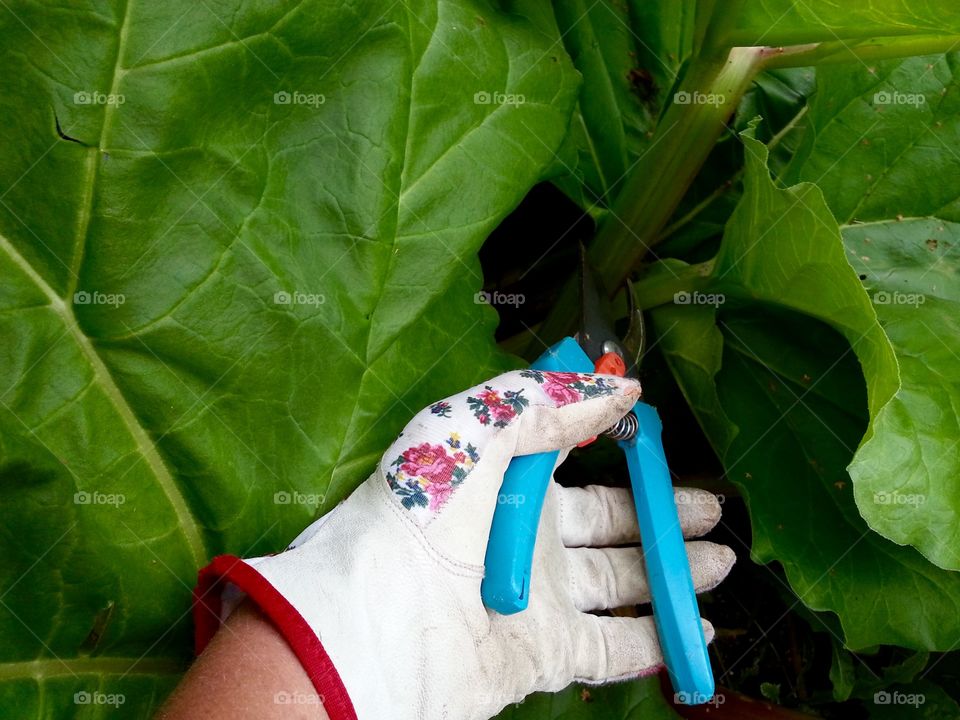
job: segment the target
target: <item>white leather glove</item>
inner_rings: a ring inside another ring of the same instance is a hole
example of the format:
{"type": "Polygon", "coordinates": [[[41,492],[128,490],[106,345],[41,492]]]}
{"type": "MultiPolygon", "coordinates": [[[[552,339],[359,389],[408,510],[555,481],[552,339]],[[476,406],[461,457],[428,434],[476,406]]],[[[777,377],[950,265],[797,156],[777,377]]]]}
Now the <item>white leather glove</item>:
{"type": "MultiPolygon", "coordinates": [[[[418,412],[387,452],[371,477],[335,509],[306,529],[284,553],[246,561],[222,555],[201,572],[195,607],[198,652],[240,600],[249,596],[282,632],[310,675],[330,718],[484,720],[536,690],[557,691],[575,681],[600,683],[652,673],[663,663],[652,618],[600,617],[589,612],[649,601],[642,551],[636,547],[610,547],[640,540],[630,491],[603,487],[563,488],[550,481],[537,538],[528,610],[507,617],[485,609],[480,594],[485,549],[503,475],[512,456],[568,448],[607,429],[630,410],[640,395],[639,383],[616,376],[512,371],[418,412]]],[[[704,541],[686,544],[697,592],[713,588],[727,575],[735,559],[731,549],[704,541]]],[[[687,488],[677,497],[685,537],[697,536],[713,528],[721,513],[713,494],[687,488]]],[[[706,639],[713,638],[713,628],[704,620],[706,639]]]]}

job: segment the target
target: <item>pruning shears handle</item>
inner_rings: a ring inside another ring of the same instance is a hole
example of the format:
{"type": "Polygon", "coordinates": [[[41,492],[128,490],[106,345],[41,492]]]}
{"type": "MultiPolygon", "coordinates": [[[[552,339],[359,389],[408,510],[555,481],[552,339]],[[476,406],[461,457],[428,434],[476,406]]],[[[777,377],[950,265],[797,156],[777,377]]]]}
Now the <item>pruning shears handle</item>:
{"type": "MultiPolygon", "coordinates": [[[[688,704],[705,704],[714,694],[714,682],[670,479],[661,441],[661,424],[655,408],[639,401],[634,407],[638,428],[632,438],[618,441],[626,456],[637,513],[655,620],[666,665],[679,701],[688,704]]],[[[514,614],[527,608],[531,590],[531,570],[537,532],[545,495],[559,452],[514,457],[505,473],[493,519],[485,560],[485,576],[481,585],[482,600],[487,607],[502,614],[514,614]],[[519,495],[525,498],[523,503],[508,502],[519,495]]],[[[575,338],[567,337],[550,348],[531,365],[534,369],[567,372],[594,372],[594,363],[575,338]]]]}
{"type": "MultiPolygon", "coordinates": [[[[486,607],[502,614],[512,614],[522,611],[528,607],[532,564],[536,537],[545,494],[559,455],[557,451],[515,457],[509,465],[503,479],[493,519],[485,557],[485,575],[481,585],[481,596],[486,607]],[[524,503],[508,502],[511,498],[524,497],[524,503]]],[[[546,351],[531,364],[533,369],[551,372],[593,372],[594,364],[573,338],[567,337],[546,351]]]]}
{"type": "Polygon", "coordinates": [[[661,440],[662,424],[654,407],[639,401],[632,409],[638,421],[638,431],[632,439],[617,441],[626,457],[639,525],[654,618],[666,666],[679,702],[692,705],[705,703],[714,695],[715,685],[695,592],[674,497],[673,488],[661,440]]]}

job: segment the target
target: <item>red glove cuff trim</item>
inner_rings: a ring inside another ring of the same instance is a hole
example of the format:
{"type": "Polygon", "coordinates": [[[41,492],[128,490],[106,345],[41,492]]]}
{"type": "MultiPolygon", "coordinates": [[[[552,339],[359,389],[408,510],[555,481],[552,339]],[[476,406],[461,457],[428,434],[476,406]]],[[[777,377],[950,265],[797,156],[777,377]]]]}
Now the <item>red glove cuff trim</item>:
{"type": "Polygon", "coordinates": [[[195,627],[195,649],[197,656],[203,651],[220,626],[221,594],[224,582],[232,583],[252,599],[283,636],[302,664],[321,698],[330,720],[357,720],[356,712],[339,675],[317,636],[297,610],[261,575],[253,567],[233,555],[222,555],[213,559],[210,564],[200,570],[193,594],[193,615],[195,627]]]}

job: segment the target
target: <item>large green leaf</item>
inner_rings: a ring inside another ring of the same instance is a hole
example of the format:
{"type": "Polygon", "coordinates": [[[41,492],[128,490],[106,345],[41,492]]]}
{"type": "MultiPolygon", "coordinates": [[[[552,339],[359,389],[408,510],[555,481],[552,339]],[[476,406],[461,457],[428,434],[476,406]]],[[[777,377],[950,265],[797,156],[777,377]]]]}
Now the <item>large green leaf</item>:
{"type": "Polygon", "coordinates": [[[898,543],[913,545],[938,566],[960,570],[960,455],[957,451],[960,398],[960,351],[955,344],[960,332],[960,257],[955,250],[960,237],[960,87],[956,75],[959,57],[951,55],[888,62],[870,68],[826,69],[818,73],[818,91],[810,111],[811,129],[795,160],[792,176],[818,182],[842,228],[849,259],[868,287],[879,318],[896,351],[900,384],[896,395],[873,416],[870,434],[850,467],[861,512],[872,528],[898,543]]]}
{"type": "MultiPolygon", "coordinates": [[[[676,219],[663,230],[656,252],[659,257],[676,257],[691,261],[705,260],[716,253],[723,230],[739,199],[743,166],[739,140],[733,129],[724,135],[705,163],[675,212],[676,219]]],[[[811,67],[759,72],[740,101],[731,124],[742,132],[757,115],[764,117],[764,124],[757,128],[758,138],[770,144],[769,166],[776,177],[793,156],[798,135],[802,134],[801,120],[806,109],[807,97],[814,89],[814,72],[811,67]]],[[[651,179],[651,192],[656,180],[651,179]]]]}
{"type": "Polygon", "coordinates": [[[696,4],[688,0],[667,3],[570,0],[555,0],[554,8],[566,49],[583,77],[578,104],[558,162],[556,184],[583,207],[600,214],[613,202],[629,170],[648,147],[661,109],[670,96],[680,67],[692,49],[696,4]]]}
{"type": "Polygon", "coordinates": [[[818,42],[911,35],[937,35],[960,32],[960,9],[953,4],[931,0],[873,0],[868,3],[839,3],[832,0],[733,0],[721,4],[715,16],[711,40],[720,47],[764,45],[776,46],[818,42]]]}
{"type": "MultiPolygon", "coordinates": [[[[740,485],[749,504],[754,535],[751,552],[759,562],[780,561],[798,597],[812,609],[833,611],[839,616],[848,646],[859,648],[884,642],[925,649],[946,649],[960,641],[960,575],[934,567],[912,548],[898,546],[869,529],[860,516],[845,468],[853,456],[870,416],[878,413],[898,386],[895,359],[867,296],[846,259],[837,227],[818,188],[810,183],[779,189],[768,176],[765,147],[748,134],[743,135],[747,158],[744,197],[727,226],[719,256],[705,268],[704,288],[726,297],[713,296],[713,304],[696,304],[710,296],[688,296],[688,303],[662,307],[653,313],[659,344],[732,479],[740,485]]],[[[662,266],[638,291],[641,298],[662,278],[685,272],[677,262],[662,266]]]]}
{"type": "Polygon", "coordinates": [[[559,693],[552,694],[540,693],[530,696],[521,704],[509,706],[497,716],[497,720],[520,720],[524,718],[536,718],[540,720],[677,720],[680,716],[673,710],[661,691],[660,681],[657,675],[617,684],[602,686],[589,686],[575,685],[559,693]]]}
{"type": "Polygon", "coordinates": [[[218,552],[252,554],[274,551],[357,485],[407,418],[426,403],[509,363],[492,345],[493,310],[473,302],[482,279],[474,251],[544,173],[567,128],[578,81],[550,18],[537,3],[502,11],[482,2],[330,3],[102,2],[72,9],[53,3],[16,4],[0,10],[3,63],[0,235],[0,487],[1,499],[0,703],[26,717],[112,711],[112,706],[76,707],[73,692],[124,693],[124,715],[146,715],[188,660],[190,591],[197,567],[218,552]]]}

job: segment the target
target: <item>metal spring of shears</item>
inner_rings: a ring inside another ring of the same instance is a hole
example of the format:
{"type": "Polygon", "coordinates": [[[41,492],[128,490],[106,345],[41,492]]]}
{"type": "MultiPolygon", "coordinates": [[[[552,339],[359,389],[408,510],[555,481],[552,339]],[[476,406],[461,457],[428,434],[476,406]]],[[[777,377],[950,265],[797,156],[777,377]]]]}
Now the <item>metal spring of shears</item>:
{"type": "Polygon", "coordinates": [[[603,434],[615,440],[630,440],[637,434],[639,426],[639,422],[634,412],[630,411],[613,426],[604,432],[603,434]]]}

